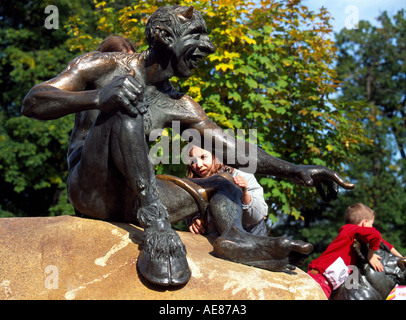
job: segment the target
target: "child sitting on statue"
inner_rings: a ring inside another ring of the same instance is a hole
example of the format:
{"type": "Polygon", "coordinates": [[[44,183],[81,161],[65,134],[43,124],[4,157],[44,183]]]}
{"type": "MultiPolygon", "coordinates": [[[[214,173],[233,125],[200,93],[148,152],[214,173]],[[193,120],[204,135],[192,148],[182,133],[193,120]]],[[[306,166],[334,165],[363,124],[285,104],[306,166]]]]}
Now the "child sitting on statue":
{"type": "Polygon", "coordinates": [[[375,216],[373,210],[364,204],[357,203],[348,207],[345,212],[345,225],[340,228],[339,234],[319,257],[311,262],[308,267],[308,273],[315,281],[319,283],[325,294],[329,298],[333,290],[337,289],[345,280],[348,276],[350,271],[348,266],[355,265],[356,259],[356,254],[352,246],[355,239],[359,240],[369,245],[369,249],[367,257],[368,261],[375,271],[384,271],[383,266],[380,261],[381,258],[374,252],[379,249],[381,241],[386,244],[394,255],[403,256],[390,244],[382,239],[380,232],[376,230],[373,226],[375,216]]]}

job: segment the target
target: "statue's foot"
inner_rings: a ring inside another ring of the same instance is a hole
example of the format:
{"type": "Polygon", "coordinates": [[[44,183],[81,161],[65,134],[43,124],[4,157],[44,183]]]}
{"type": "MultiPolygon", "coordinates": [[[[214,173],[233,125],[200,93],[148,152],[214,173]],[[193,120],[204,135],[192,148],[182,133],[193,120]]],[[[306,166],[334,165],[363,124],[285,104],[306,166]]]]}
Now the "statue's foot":
{"type": "Polygon", "coordinates": [[[151,223],[151,226],[145,229],[144,238],[141,251],[137,261],[139,272],[149,281],[155,284],[165,286],[174,285],[172,286],[182,285],[188,282],[191,276],[186,257],[186,250],[184,245],[175,231],[171,227],[169,222],[165,220],[158,220],[151,223]]]}
{"type": "Polygon", "coordinates": [[[300,265],[304,260],[313,250],[313,245],[299,240],[292,240],[285,237],[266,237],[254,236],[244,232],[234,227],[229,231],[217,238],[213,245],[214,251],[220,258],[273,271],[280,271],[286,269],[294,269],[296,265],[300,265]]]}

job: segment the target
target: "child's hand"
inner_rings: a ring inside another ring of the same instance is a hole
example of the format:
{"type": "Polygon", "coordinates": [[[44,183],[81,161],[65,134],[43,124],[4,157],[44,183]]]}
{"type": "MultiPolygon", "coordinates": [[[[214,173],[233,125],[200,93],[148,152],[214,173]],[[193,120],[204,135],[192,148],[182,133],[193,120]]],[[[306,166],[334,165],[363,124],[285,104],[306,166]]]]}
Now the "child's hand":
{"type": "Polygon", "coordinates": [[[190,226],[189,227],[190,232],[191,232],[195,234],[201,234],[205,233],[205,228],[204,228],[202,220],[199,218],[195,218],[192,222],[190,226]]]}
{"type": "Polygon", "coordinates": [[[368,258],[368,261],[375,271],[379,271],[380,272],[384,271],[384,268],[381,262],[380,263],[381,257],[376,254],[374,250],[369,250],[367,260],[368,258]]]}
{"type": "Polygon", "coordinates": [[[251,197],[248,192],[247,187],[247,182],[245,178],[241,176],[234,176],[233,179],[235,184],[242,188],[243,194],[242,199],[242,203],[246,205],[250,203],[251,199],[251,197]]]}
{"type": "Polygon", "coordinates": [[[241,176],[237,176],[233,177],[233,179],[235,184],[236,184],[243,189],[243,191],[247,189],[247,182],[245,178],[241,176]]]}

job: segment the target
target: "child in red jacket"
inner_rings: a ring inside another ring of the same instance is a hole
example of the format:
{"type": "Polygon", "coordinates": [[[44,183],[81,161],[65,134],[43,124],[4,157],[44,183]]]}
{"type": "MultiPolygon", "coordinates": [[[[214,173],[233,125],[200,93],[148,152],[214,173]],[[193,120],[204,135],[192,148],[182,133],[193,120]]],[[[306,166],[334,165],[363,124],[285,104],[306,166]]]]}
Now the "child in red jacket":
{"type": "Polygon", "coordinates": [[[392,253],[401,256],[391,245],[381,238],[381,234],[373,227],[374,219],[374,211],[364,204],[358,203],[350,206],[346,209],[345,216],[345,225],[340,228],[339,234],[321,255],[320,257],[312,261],[308,267],[308,274],[314,278],[320,285],[328,298],[333,290],[337,289],[345,280],[348,276],[350,271],[348,265],[355,265],[356,259],[356,255],[352,246],[355,238],[369,245],[369,250],[367,258],[372,267],[377,271],[383,271],[384,269],[379,256],[374,253],[379,247],[382,240],[388,246],[392,253]]]}

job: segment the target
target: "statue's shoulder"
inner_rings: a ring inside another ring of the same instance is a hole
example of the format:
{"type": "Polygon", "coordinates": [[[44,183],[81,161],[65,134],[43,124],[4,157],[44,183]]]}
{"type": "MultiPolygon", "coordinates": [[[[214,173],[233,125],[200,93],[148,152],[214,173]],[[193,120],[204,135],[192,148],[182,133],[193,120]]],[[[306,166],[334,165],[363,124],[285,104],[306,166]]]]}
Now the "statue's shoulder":
{"type": "Polygon", "coordinates": [[[92,51],[94,52],[90,52],[82,54],[76,57],[69,62],[65,70],[65,71],[83,66],[87,65],[87,64],[95,61],[98,59],[102,58],[101,53],[96,51],[92,51]]]}
{"type": "Polygon", "coordinates": [[[165,101],[168,100],[168,101],[173,100],[179,100],[184,94],[180,93],[177,91],[169,80],[167,80],[157,85],[148,85],[146,88],[146,96],[150,98],[150,99],[155,97],[165,101]]]}
{"type": "Polygon", "coordinates": [[[73,69],[80,70],[93,69],[98,67],[107,68],[105,69],[114,68],[120,66],[130,70],[129,65],[130,61],[134,58],[134,54],[130,54],[121,52],[107,52],[91,51],[93,52],[88,52],[74,58],[68,65],[64,71],[68,71],[73,69]]]}

